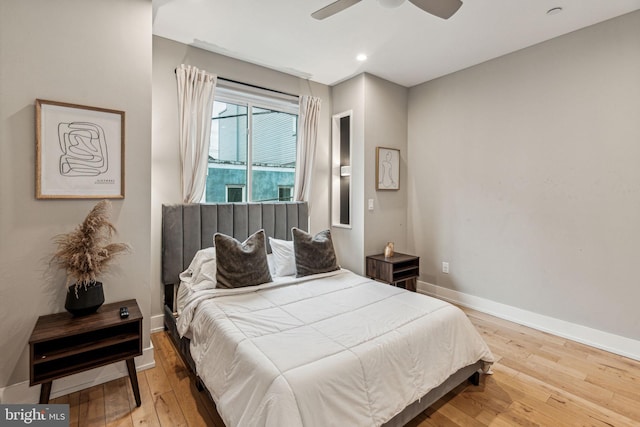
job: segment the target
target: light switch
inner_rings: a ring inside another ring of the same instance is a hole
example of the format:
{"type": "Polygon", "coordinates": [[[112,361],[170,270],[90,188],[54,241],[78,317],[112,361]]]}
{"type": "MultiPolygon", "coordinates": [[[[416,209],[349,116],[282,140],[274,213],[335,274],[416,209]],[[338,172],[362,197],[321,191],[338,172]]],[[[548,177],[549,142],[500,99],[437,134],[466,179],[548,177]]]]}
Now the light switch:
{"type": "Polygon", "coordinates": [[[373,211],[374,209],[374,199],[368,199],[368,209],[369,211],[373,211]]]}
{"type": "Polygon", "coordinates": [[[449,274],[449,262],[442,262],[442,272],[446,274],[449,274]]]}

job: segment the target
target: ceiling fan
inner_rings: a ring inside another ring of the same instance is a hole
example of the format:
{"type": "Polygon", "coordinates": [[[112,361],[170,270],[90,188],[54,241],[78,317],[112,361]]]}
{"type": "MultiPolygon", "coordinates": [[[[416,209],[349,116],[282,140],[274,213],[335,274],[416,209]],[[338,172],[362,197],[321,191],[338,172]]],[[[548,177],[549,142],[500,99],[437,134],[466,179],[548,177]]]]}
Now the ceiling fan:
{"type": "MultiPolygon", "coordinates": [[[[409,2],[426,12],[441,18],[446,19],[450,18],[462,5],[462,0],[409,0],[409,2]]],[[[341,11],[358,3],[363,0],[338,0],[318,10],[311,14],[314,19],[321,20],[327,18],[341,11]]],[[[386,7],[397,7],[405,1],[403,0],[378,0],[380,4],[386,7]]]]}

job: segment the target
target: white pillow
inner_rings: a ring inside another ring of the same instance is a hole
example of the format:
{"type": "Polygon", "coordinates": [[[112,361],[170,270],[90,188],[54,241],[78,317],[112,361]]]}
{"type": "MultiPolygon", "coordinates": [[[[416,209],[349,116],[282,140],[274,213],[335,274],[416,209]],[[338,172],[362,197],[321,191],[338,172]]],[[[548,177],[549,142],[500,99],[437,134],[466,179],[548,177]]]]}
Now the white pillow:
{"type": "Polygon", "coordinates": [[[272,252],[271,254],[267,254],[267,260],[269,268],[270,273],[272,277],[275,277],[276,275],[276,267],[275,258],[272,252]]]}
{"type": "Polygon", "coordinates": [[[295,255],[292,241],[288,241],[276,239],[269,237],[269,241],[275,261],[275,275],[280,277],[285,276],[295,275],[296,273],[295,255]]]}
{"type": "Polygon", "coordinates": [[[198,251],[192,260],[187,270],[181,273],[179,277],[182,283],[187,287],[192,288],[199,284],[198,289],[215,288],[216,282],[216,266],[215,247],[209,247],[198,251]]]}

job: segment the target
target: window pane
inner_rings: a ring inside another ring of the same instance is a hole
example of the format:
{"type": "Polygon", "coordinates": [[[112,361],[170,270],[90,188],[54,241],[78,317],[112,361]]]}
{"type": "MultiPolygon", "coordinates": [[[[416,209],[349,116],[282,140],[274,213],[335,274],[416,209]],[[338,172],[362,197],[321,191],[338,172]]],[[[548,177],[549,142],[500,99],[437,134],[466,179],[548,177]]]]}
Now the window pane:
{"type": "MultiPolygon", "coordinates": [[[[253,201],[274,201],[281,200],[280,188],[293,187],[295,175],[296,149],[296,130],[297,115],[262,108],[252,107],[252,187],[251,192],[253,201]]],[[[291,200],[291,194],[287,197],[291,200]]]]}
{"type": "Polygon", "coordinates": [[[246,201],[246,194],[242,189],[247,183],[247,106],[215,101],[214,106],[209,153],[209,167],[206,188],[206,202],[224,202],[228,199],[234,198],[230,201],[246,201]],[[242,199],[235,200],[238,196],[242,199]]]}
{"type": "Polygon", "coordinates": [[[243,202],[244,200],[244,187],[228,186],[227,189],[227,202],[243,202]]]}
{"type": "Polygon", "coordinates": [[[205,202],[246,201],[265,201],[292,200],[295,171],[297,127],[297,116],[291,106],[283,107],[281,100],[274,98],[272,103],[268,96],[256,97],[249,93],[227,89],[215,98],[209,153],[209,167],[205,195],[205,202]]]}
{"type": "Polygon", "coordinates": [[[278,192],[279,190],[278,200],[281,201],[292,201],[293,199],[292,195],[293,191],[293,187],[279,187],[278,192]]]}

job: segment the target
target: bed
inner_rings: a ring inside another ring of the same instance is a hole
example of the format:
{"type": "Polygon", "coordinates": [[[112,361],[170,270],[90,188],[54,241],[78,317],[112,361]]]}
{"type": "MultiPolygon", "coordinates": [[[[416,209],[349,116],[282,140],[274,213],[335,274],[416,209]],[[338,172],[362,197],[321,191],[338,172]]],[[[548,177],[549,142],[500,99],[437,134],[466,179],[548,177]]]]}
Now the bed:
{"type": "Polygon", "coordinates": [[[267,203],[163,205],[162,247],[162,275],[165,288],[165,326],[181,356],[214,403],[226,425],[373,425],[402,426],[461,383],[470,379],[477,385],[480,370],[487,371],[493,359],[490,350],[462,312],[446,302],[370,280],[343,269],[300,277],[273,275],[272,281],[256,286],[228,289],[205,286],[178,299],[180,278],[213,243],[213,234],[221,232],[242,242],[261,228],[266,236],[282,241],[291,241],[293,228],[308,232],[308,205],[301,202],[267,203]],[[175,315],[180,304],[180,316],[175,315]]]}

